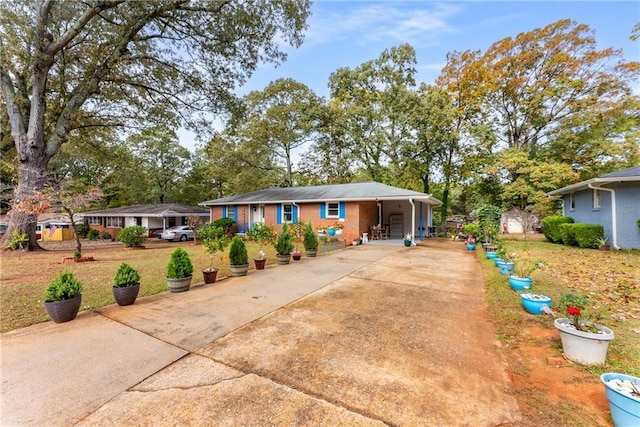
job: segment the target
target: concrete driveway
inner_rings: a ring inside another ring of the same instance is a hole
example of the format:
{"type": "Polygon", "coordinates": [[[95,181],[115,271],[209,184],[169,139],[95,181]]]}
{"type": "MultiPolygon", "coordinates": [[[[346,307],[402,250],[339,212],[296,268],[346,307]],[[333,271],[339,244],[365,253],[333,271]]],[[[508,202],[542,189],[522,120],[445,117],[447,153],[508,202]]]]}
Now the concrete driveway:
{"type": "Polygon", "coordinates": [[[457,241],[430,239],[415,247],[375,244],[353,247],[283,266],[276,266],[205,286],[196,286],[182,295],[166,293],[140,299],[131,307],[112,306],[81,314],[69,324],[45,323],[2,335],[2,425],[137,425],[160,426],[195,425],[408,425],[475,426],[509,424],[521,419],[515,399],[510,395],[505,362],[495,346],[495,331],[486,319],[487,306],[478,260],[457,241]]]}

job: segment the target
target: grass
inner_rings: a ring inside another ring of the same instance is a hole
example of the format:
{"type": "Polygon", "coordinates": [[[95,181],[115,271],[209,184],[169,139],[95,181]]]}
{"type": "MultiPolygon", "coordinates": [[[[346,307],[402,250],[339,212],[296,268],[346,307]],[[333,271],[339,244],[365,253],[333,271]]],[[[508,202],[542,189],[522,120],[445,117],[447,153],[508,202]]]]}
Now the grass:
{"type": "MultiPolygon", "coordinates": [[[[621,285],[634,282],[640,287],[640,251],[601,251],[593,249],[583,249],[550,243],[545,241],[505,240],[509,253],[516,252],[516,258],[525,257],[533,260],[542,259],[546,267],[533,273],[534,281],[534,291],[552,296],[555,306],[563,294],[570,293],[586,296],[590,302],[586,312],[594,315],[596,321],[614,330],[615,338],[610,345],[607,358],[608,366],[588,369],[596,374],[612,370],[640,377],[640,346],[636,345],[640,337],[640,289],[636,288],[627,302],[621,285]]],[[[517,293],[511,291],[511,296],[503,295],[508,287],[494,285],[490,294],[492,299],[498,301],[502,298],[512,300],[513,304],[499,306],[500,316],[510,319],[514,323],[503,326],[512,334],[518,334],[518,325],[522,322],[537,322],[541,327],[554,327],[546,316],[528,316],[521,307],[517,293]],[[514,313],[513,303],[516,307],[514,313]]],[[[495,284],[496,277],[494,272],[490,282],[495,284]]],[[[556,313],[561,318],[563,313],[556,313]]]]}
{"type": "MultiPolygon", "coordinates": [[[[167,243],[155,240],[147,243],[147,248],[143,250],[125,250],[120,243],[111,244],[106,247],[94,247],[83,249],[83,256],[94,256],[95,262],[61,264],[62,258],[71,256],[72,250],[64,250],[28,252],[3,252],[1,260],[0,287],[2,303],[0,307],[0,322],[2,333],[49,320],[44,308],[44,295],[46,287],[59,271],[70,270],[83,284],[82,303],[81,310],[93,309],[115,303],[111,289],[114,276],[119,265],[124,261],[140,272],[141,278],[141,287],[139,297],[167,291],[165,275],[171,252],[177,247],[181,247],[187,251],[194,267],[194,276],[193,283],[202,282],[201,270],[210,266],[210,256],[204,252],[203,246],[186,243],[167,243]]],[[[218,279],[229,274],[229,261],[222,262],[219,253],[214,256],[214,267],[219,268],[218,279]]],[[[252,242],[247,242],[248,255],[250,260],[258,256],[259,246],[252,242]]],[[[264,246],[264,250],[268,259],[267,264],[275,263],[275,250],[270,246],[264,246]]]]}

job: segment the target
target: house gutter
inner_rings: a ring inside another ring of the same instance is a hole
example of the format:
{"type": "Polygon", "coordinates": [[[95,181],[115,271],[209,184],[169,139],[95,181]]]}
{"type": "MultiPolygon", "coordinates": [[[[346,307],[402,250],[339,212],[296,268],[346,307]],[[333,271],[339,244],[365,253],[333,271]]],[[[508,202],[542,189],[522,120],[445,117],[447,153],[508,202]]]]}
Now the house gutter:
{"type": "Polygon", "coordinates": [[[615,191],[614,189],[606,188],[600,186],[596,186],[592,183],[588,184],[589,189],[596,189],[611,192],[611,200],[612,230],[612,247],[617,250],[620,250],[620,248],[617,244],[617,211],[616,206],[615,191]]]}
{"type": "Polygon", "coordinates": [[[415,221],[416,217],[415,212],[415,205],[414,201],[410,197],[409,202],[412,207],[412,222],[411,241],[411,245],[414,246],[416,245],[415,240],[415,233],[416,225],[415,221]]]}

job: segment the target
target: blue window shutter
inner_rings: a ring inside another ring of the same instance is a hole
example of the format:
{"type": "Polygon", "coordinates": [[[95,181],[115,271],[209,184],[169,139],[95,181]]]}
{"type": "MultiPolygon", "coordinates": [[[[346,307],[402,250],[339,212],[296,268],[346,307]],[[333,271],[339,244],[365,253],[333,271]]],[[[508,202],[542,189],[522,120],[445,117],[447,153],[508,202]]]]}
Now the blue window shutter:
{"type": "Polygon", "coordinates": [[[345,217],[346,206],[345,202],[339,202],[339,218],[344,219],[345,217]]]}
{"type": "Polygon", "coordinates": [[[222,218],[225,218],[227,215],[227,208],[226,206],[222,206],[222,218]]]}
{"type": "Polygon", "coordinates": [[[326,204],[324,203],[320,203],[320,217],[321,219],[325,219],[326,217],[326,204]]]}
{"type": "Polygon", "coordinates": [[[238,219],[238,207],[236,204],[233,209],[233,218],[237,223],[238,219]]]}
{"type": "Polygon", "coordinates": [[[281,224],[282,222],[282,204],[278,204],[277,207],[276,220],[277,218],[277,224],[281,224]]]}
{"type": "Polygon", "coordinates": [[[298,206],[292,205],[292,222],[295,223],[297,222],[298,218],[298,206]]]}

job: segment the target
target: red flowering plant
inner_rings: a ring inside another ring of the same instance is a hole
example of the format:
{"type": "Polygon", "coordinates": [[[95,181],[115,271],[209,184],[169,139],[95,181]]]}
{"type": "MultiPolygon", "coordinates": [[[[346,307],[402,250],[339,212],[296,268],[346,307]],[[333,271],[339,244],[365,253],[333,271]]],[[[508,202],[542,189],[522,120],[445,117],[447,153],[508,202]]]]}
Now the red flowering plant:
{"type": "Polygon", "coordinates": [[[570,322],[578,331],[597,332],[597,329],[591,321],[587,320],[587,316],[585,315],[585,311],[588,301],[586,298],[572,294],[565,294],[560,298],[559,303],[560,309],[565,312],[570,322]]]}

